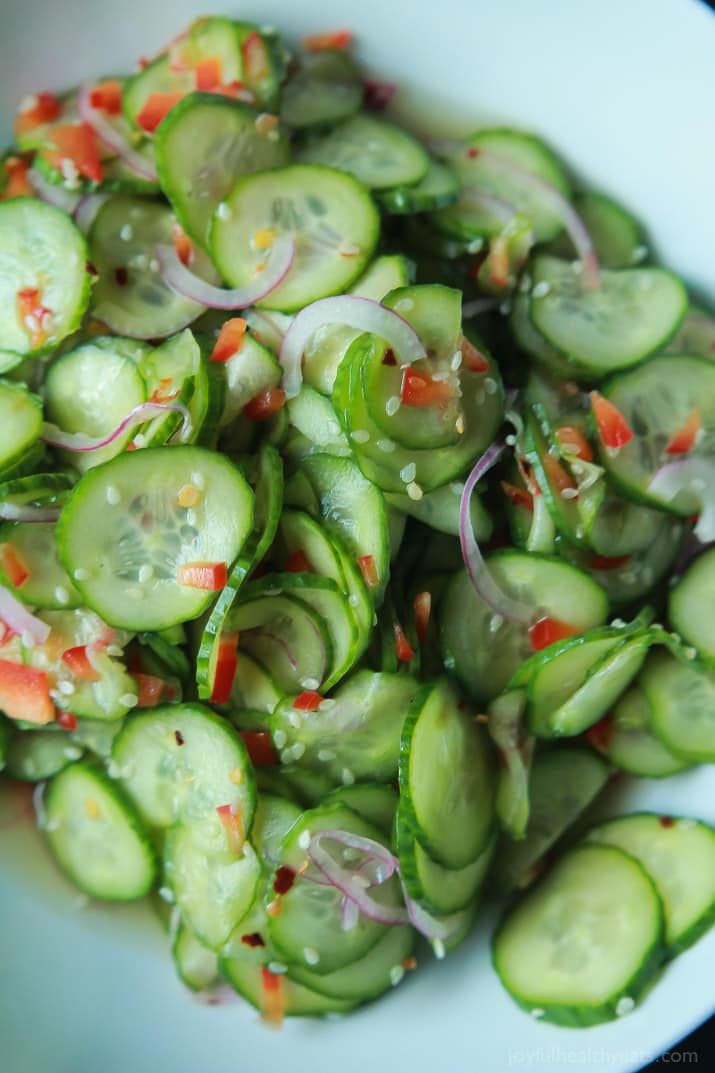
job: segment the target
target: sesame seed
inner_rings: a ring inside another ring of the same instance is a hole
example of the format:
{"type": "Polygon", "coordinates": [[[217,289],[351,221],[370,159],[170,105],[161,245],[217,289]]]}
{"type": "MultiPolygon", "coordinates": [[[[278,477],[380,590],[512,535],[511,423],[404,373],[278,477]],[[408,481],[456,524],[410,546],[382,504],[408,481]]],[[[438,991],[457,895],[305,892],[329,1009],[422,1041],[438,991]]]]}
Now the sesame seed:
{"type": "Polygon", "coordinates": [[[149,262],[149,270],[157,274],[160,270],[160,263],[156,258],[152,258],[149,262]]]}
{"type": "Polygon", "coordinates": [[[382,438],[377,441],[377,447],[381,452],[386,453],[390,453],[394,452],[396,448],[396,444],[391,440],[387,438],[382,438]]]}
{"type": "Polygon", "coordinates": [[[97,820],[100,816],[100,809],[96,800],[92,797],[85,799],[84,806],[86,817],[92,820],[97,820]]]}
{"type": "Polygon", "coordinates": [[[129,242],[133,237],[133,229],[131,224],[127,223],[121,227],[119,233],[119,237],[122,241],[129,242]]]}
{"type": "Polygon", "coordinates": [[[120,704],[126,707],[131,708],[135,707],[138,702],[138,697],[134,694],[125,693],[119,697],[120,704]]]}
{"type": "Polygon", "coordinates": [[[536,1019],[543,1017],[545,1013],[544,1009],[538,1008],[533,1008],[530,1012],[532,1017],[536,1019]]]}
{"type": "Polygon", "coordinates": [[[276,748],[281,749],[286,745],[287,739],[287,735],[284,730],[279,729],[274,732],[273,738],[276,748]]]}
{"type": "Polygon", "coordinates": [[[68,760],[73,761],[79,759],[82,755],[82,750],[74,746],[70,746],[63,749],[63,754],[68,760]]]}
{"type": "Polygon", "coordinates": [[[572,500],[577,498],[579,493],[578,489],[571,487],[566,487],[561,490],[560,494],[563,499],[568,500],[572,500]]]}
{"type": "Polygon", "coordinates": [[[407,496],[414,501],[419,501],[422,499],[424,494],[422,488],[416,483],[413,481],[406,485],[407,496]]]}
{"type": "Polygon", "coordinates": [[[116,487],[112,485],[107,485],[105,492],[105,498],[108,504],[113,505],[117,505],[120,503],[121,499],[120,493],[116,487]]]}
{"type": "Polygon", "coordinates": [[[460,367],[463,361],[463,357],[461,351],[457,351],[452,357],[450,363],[450,367],[453,371],[457,371],[460,367]]]}
{"type": "Polygon", "coordinates": [[[293,754],[293,759],[298,760],[304,755],[305,751],[305,745],[300,742],[296,742],[293,746],[292,752],[293,754]]]}
{"type": "Polygon", "coordinates": [[[317,951],[309,947],[305,947],[303,950],[303,957],[307,964],[312,966],[317,965],[320,959],[317,951]]]}
{"type": "Polygon", "coordinates": [[[352,785],[355,781],[355,777],[351,770],[347,768],[343,768],[341,775],[341,780],[343,785],[347,786],[352,785]]]}
{"type": "Polygon", "coordinates": [[[74,162],[68,158],[63,158],[60,163],[60,170],[67,187],[71,189],[77,189],[80,185],[79,172],[74,162]]]}
{"type": "Polygon", "coordinates": [[[230,219],[232,215],[232,211],[228,205],[224,202],[220,202],[216,210],[216,214],[218,218],[224,221],[230,219]]]}
{"type": "Polygon", "coordinates": [[[200,490],[194,485],[189,483],[182,486],[178,492],[177,499],[179,506],[187,508],[195,506],[198,502],[200,497],[200,490]]]}
{"type": "Polygon", "coordinates": [[[303,720],[300,712],[293,710],[288,714],[288,720],[292,727],[299,728],[302,724],[303,720]]]}
{"type": "Polygon", "coordinates": [[[322,762],[327,762],[331,761],[335,759],[335,753],[329,749],[323,748],[319,750],[317,755],[319,760],[322,762]]]}
{"type": "Polygon", "coordinates": [[[619,999],[616,1008],[616,1016],[619,1017],[623,1016],[631,1012],[635,1007],[635,1002],[633,998],[629,996],[624,996],[619,999]]]}
{"type": "Polygon", "coordinates": [[[406,484],[414,481],[416,474],[416,464],[412,462],[403,466],[399,473],[400,479],[406,484]]]}
{"type": "Polygon", "coordinates": [[[476,254],[483,248],[484,242],[482,238],[475,238],[468,243],[466,248],[468,253],[472,254],[476,254]]]}
{"type": "Polygon", "coordinates": [[[368,430],[357,429],[351,433],[351,437],[355,442],[360,443],[365,443],[369,441],[370,437],[368,430]]]}
{"type": "Polygon", "coordinates": [[[235,785],[240,785],[243,780],[243,772],[241,768],[237,767],[229,771],[229,780],[235,785]]]}
{"type": "Polygon", "coordinates": [[[319,680],[315,678],[310,677],[306,677],[300,680],[300,684],[303,689],[307,691],[317,690],[320,684],[319,680]]]}
{"type": "Polygon", "coordinates": [[[461,435],[464,433],[465,429],[464,417],[461,413],[455,421],[455,428],[458,434],[461,435]]]}
{"type": "Polygon", "coordinates": [[[414,307],[414,300],[407,298],[402,298],[396,302],[393,308],[397,312],[410,312],[414,307]]]}
{"type": "Polygon", "coordinates": [[[157,892],[160,898],[169,904],[173,904],[175,901],[175,897],[173,891],[167,886],[161,886],[157,892]]]}
{"type": "Polygon", "coordinates": [[[508,446],[514,446],[516,443],[516,436],[513,434],[509,434],[505,437],[505,441],[508,446]]]}
{"type": "Polygon", "coordinates": [[[72,682],[68,681],[62,681],[58,683],[58,688],[61,694],[68,696],[72,695],[76,691],[76,687],[72,682]]]}
{"type": "Polygon", "coordinates": [[[277,116],[273,114],[264,112],[259,114],[256,118],[254,123],[256,131],[260,134],[267,134],[271,131],[276,129],[279,121],[277,116]]]}
{"type": "Polygon", "coordinates": [[[328,698],[324,698],[318,706],[318,711],[327,711],[334,707],[336,703],[335,699],[328,698]]]}
{"type": "Polygon", "coordinates": [[[281,962],[275,961],[270,961],[267,966],[269,972],[273,974],[285,974],[287,971],[287,966],[281,962]]]}
{"type": "Polygon", "coordinates": [[[201,472],[193,472],[191,475],[191,483],[196,486],[200,490],[204,490],[206,486],[206,480],[204,476],[201,472]]]}
{"type": "Polygon", "coordinates": [[[460,498],[463,493],[464,489],[464,482],[451,482],[449,487],[453,494],[460,496],[460,498]]]}
{"type": "Polygon", "coordinates": [[[311,838],[311,832],[307,829],[302,831],[298,838],[297,843],[299,848],[307,850],[310,844],[311,838]]]}
{"type": "Polygon", "coordinates": [[[488,395],[492,395],[496,393],[497,389],[497,384],[495,380],[489,377],[484,379],[483,385],[485,390],[488,395]]]}
{"type": "Polygon", "coordinates": [[[441,939],[437,938],[432,943],[432,947],[436,958],[440,960],[444,958],[446,953],[444,943],[441,939]]]}
{"type": "Polygon", "coordinates": [[[351,593],[348,597],[348,602],[352,608],[359,607],[361,602],[359,596],[355,593],[351,593]]]}
{"type": "Polygon", "coordinates": [[[60,585],[55,587],[54,593],[55,597],[58,603],[63,604],[67,604],[70,599],[67,589],[60,585]]]}
{"type": "Polygon", "coordinates": [[[146,583],[151,580],[154,574],[153,567],[149,564],[143,564],[138,571],[138,579],[140,583],[146,583]]]}
{"type": "Polygon", "coordinates": [[[107,646],[105,650],[108,656],[121,657],[123,653],[123,650],[120,646],[112,644],[107,646]]]}
{"type": "Polygon", "coordinates": [[[393,966],[390,970],[389,975],[391,986],[396,987],[404,977],[405,971],[402,965],[398,964],[393,966]]]}
{"type": "Polygon", "coordinates": [[[387,401],[385,407],[386,414],[389,416],[393,416],[400,408],[400,399],[396,396],[391,396],[387,401]]]}
{"type": "Polygon", "coordinates": [[[142,448],[146,446],[146,439],[145,435],[141,433],[137,433],[134,438],[133,443],[136,448],[142,448]]]}
{"type": "Polygon", "coordinates": [[[496,632],[500,629],[504,622],[504,617],[497,613],[495,613],[490,616],[489,623],[489,628],[490,632],[496,632]]]}
{"type": "Polygon", "coordinates": [[[543,280],[535,284],[532,290],[532,297],[537,298],[542,298],[549,294],[551,290],[550,284],[547,281],[543,280]]]}

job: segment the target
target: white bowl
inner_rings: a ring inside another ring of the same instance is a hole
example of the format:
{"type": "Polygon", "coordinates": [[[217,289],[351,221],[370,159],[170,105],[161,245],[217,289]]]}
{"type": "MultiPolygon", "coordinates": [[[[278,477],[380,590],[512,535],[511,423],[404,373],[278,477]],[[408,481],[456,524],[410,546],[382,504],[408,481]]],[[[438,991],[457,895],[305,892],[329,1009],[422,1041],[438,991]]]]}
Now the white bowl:
{"type": "MultiPolygon", "coordinates": [[[[174,977],[165,939],[148,909],[82,908],[74,892],[56,875],[28,821],[1,828],[19,801],[0,802],[0,980],[0,1065],[4,1073],[317,1073],[432,1073],[447,1067],[454,1073],[501,1073],[505,1070],[578,1064],[615,1073],[637,1069],[685,1035],[713,1011],[712,967],[715,962],[715,930],[674,962],[638,1010],[614,1023],[578,1032],[533,1022],[512,1004],[490,968],[488,941],[492,920],[485,917],[470,943],[444,962],[425,965],[390,996],[341,1020],[290,1022],[281,1033],[266,1031],[249,1008],[237,1002],[211,1008],[194,1001],[174,977]]],[[[696,0],[459,0],[362,0],[358,2],[251,0],[239,15],[278,26],[289,35],[348,26],[357,33],[361,61],[400,84],[397,111],[433,131],[464,132],[484,121],[504,121],[539,131],[592,183],[618,196],[644,219],[660,256],[696,288],[715,294],[715,214],[712,203],[715,150],[712,115],[715,96],[715,18],[696,0]]],[[[25,93],[129,68],[140,54],[151,53],[200,11],[220,9],[221,3],[71,0],[3,0],[0,130],[9,130],[14,103],[25,93]]],[[[715,771],[711,766],[670,780],[627,785],[610,808],[650,807],[715,820],[715,771]]]]}

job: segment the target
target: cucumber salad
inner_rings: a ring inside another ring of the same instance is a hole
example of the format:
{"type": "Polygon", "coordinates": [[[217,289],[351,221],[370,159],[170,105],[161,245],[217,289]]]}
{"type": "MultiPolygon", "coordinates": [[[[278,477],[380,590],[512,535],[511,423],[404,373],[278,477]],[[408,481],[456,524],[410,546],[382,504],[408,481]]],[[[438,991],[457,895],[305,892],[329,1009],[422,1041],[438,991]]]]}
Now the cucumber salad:
{"type": "Polygon", "coordinates": [[[632,1011],[673,957],[697,939],[715,918],[715,829],[695,817],[639,813],[593,822],[588,809],[613,777],[664,778],[715,759],[715,319],[692,302],[681,279],[652,259],[640,222],[609,196],[582,186],[539,136],[503,126],[424,143],[383,115],[395,86],[364,80],[344,31],[314,35],[290,51],[273,30],[214,16],[200,19],[127,77],[111,74],[60,93],[40,92],[19,103],[13,144],[0,160],[0,762],[4,778],[34,782],[37,820],[57,865],[90,899],[153,899],[181,979],[196,992],[226,981],[273,1025],[285,1016],[341,1013],[384,993],[464,941],[486,899],[502,898],[505,912],[493,938],[493,964],[508,994],[535,1019],[585,1027],[632,1011]]]}

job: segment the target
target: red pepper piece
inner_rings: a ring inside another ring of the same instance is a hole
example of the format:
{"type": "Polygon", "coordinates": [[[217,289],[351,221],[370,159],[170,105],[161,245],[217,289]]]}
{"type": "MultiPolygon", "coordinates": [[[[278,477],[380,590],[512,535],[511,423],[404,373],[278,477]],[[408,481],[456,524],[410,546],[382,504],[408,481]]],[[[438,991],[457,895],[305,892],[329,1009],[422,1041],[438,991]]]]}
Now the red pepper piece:
{"type": "Polygon", "coordinates": [[[303,711],[312,711],[317,710],[324,698],[321,694],[315,691],[310,690],[300,693],[294,700],[292,706],[294,710],[303,711]]]}
{"type": "Polygon", "coordinates": [[[67,666],[75,677],[83,681],[94,682],[101,680],[101,675],[92,664],[89,658],[86,645],[81,645],[70,648],[64,651],[61,658],[63,663],[67,666]]]}
{"type": "Polygon", "coordinates": [[[606,448],[616,449],[626,445],[632,439],[634,435],[624,416],[616,406],[597,391],[591,391],[590,395],[594,416],[601,441],[606,448]]]}
{"type": "Polygon", "coordinates": [[[581,632],[576,628],[551,617],[543,617],[530,627],[529,632],[530,643],[533,651],[539,651],[556,642],[575,635],[581,632]]]}
{"type": "Polygon", "coordinates": [[[227,703],[230,698],[237,667],[237,650],[239,638],[238,633],[222,634],[218,642],[218,652],[210,699],[213,704],[227,703]]]}
{"type": "Polygon", "coordinates": [[[54,705],[50,696],[50,680],[46,672],[32,667],[0,659],[0,709],[10,718],[43,725],[53,721],[55,717],[54,705]]]}
{"type": "Polygon", "coordinates": [[[698,438],[701,426],[699,411],[696,407],[691,412],[683,425],[673,436],[668,443],[665,449],[667,454],[687,454],[695,445],[698,438]]]}
{"type": "Polygon", "coordinates": [[[281,410],[285,404],[286,399],[285,392],[280,388],[269,388],[255,396],[244,408],[244,415],[253,421],[263,421],[281,410]]]}
{"type": "Polygon", "coordinates": [[[223,323],[210,356],[210,361],[222,363],[228,360],[241,350],[247,326],[246,319],[239,317],[233,317],[223,323]]]}
{"type": "Polygon", "coordinates": [[[270,734],[266,731],[241,731],[241,736],[245,744],[251,760],[255,767],[271,766],[279,763],[279,757],[274,747],[270,734]]]}

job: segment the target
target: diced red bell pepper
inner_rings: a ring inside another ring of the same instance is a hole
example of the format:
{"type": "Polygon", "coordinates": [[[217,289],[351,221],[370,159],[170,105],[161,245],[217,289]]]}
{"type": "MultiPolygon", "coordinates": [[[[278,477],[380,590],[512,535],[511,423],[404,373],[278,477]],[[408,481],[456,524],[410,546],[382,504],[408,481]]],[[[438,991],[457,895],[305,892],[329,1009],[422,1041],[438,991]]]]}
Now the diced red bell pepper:
{"type": "Polygon", "coordinates": [[[146,133],[153,133],[172,108],[186,95],[182,92],[156,92],[149,95],[137,117],[137,123],[146,133]]]}
{"type": "Polygon", "coordinates": [[[180,585],[210,591],[217,591],[225,587],[227,580],[227,564],[223,562],[193,562],[180,565],[177,571],[177,579],[180,585]]]}
{"type": "Polygon", "coordinates": [[[272,741],[270,734],[266,731],[241,731],[240,734],[245,744],[250,758],[255,767],[278,765],[279,758],[272,741]]]}
{"type": "Polygon", "coordinates": [[[519,506],[533,512],[533,497],[529,491],[519,487],[509,482],[502,480],[500,483],[502,489],[507,497],[515,506],[519,506]]]}
{"type": "Polygon", "coordinates": [[[414,651],[400,623],[396,621],[393,626],[395,641],[395,648],[398,661],[407,663],[411,661],[415,655],[414,651]]]}
{"type": "Polygon", "coordinates": [[[284,564],[283,569],[288,572],[302,573],[309,572],[313,572],[312,567],[304,551],[297,550],[289,555],[284,564]]]}
{"type": "Polygon", "coordinates": [[[468,371],[478,373],[485,373],[489,371],[489,363],[485,356],[465,337],[463,336],[460,347],[463,365],[468,371]]]}
{"type": "Polygon", "coordinates": [[[51,309],[42,303],[42,291],[38,288],[25,288],[17,292],[17,302],[18,318],[22,326],[29,334],[33,348],[41,347],[47,338],[49,323],[53,314],[51,309]]]}
{"type": "Polygon", "coordinates": [[[701,424],[699,411],[696,407],[691,412],[683,425],[673,436],[668,443],[665,449],[666,453],[671,454],[684,454],[689,452],[695,446],[700,432],[701,424]]]}
{"type": "Polygon", "coordinates": [[[163,697],[166,685],[165,680],[157,676],[140,672],[134,672],[132,675],[138,687],[137,702],[137,708],[151,708],[155,707],[159,704],[163,697]]]}
{"type": "Polygon", "coordinates": [[[62,729],[69,732],[77,730],[78,720],[77,716],[69,712],[58,710],[56,714],[55,721],[62,729]]]}
{"type": "Polygon", "coordinates": [[[560,426],[555,431],[555,436],[560,446],[565,453],[573,454],[577,457],[586,462],[592,462],[594,456],[591,446],[581,430],[573,426],[560,426]]]}
{"type": "Polygon", "coordinates": [[[634,435],[624,416],[612,402],[595,390],[590,392],[592,407],[600,439],[606,448],[615,449],[625,446],[632,439],[634,435]]]}
{"type": "Polygon", "coordinates": [[[50,696],[50,680],[46,672],[32,667],[0,659],[0,708],[9,718],[43,725],[53,721],[55,717],[54,705],[50,696]]]}
{"type": "Polygon", "coordinates": [[[90,92],[90,102],[93,108],[103,111],[108,115],[115,116],[121,114],[122,100],[122,84],[117,80],[106,80],[94,86],[90,92]]]}
{"type": "Polygon", "coordinates": [[[193,244],[190,239],[179,225],[176,223],[172,229],[172,240],[175,251],[181,263],[186,266],[190,265],[193,258],[194,250],[193,244]]]}
{"type": "Polygon", "coordinates": [[[543,456],[543,465],[550,485],[559,493],[567,489],[575,489],[576,485],[571,477],[556,457],[552,455],[547,451],[543,456]]]}
{"type": "Polygon", "coordinates": [[[416,633],[421,643],[424,643],[426,638],[431,615],[432,601],[431,593],[426,590],[415,595],[413,603],[416,633]]]}
{"type": "Polygon", "coordinates": [[[210,356],[210,361],[222,363],[227,361],[241,350],[243,343],[247,326],[246,319],[239,317],[234,317],[225,321],[221,328],[210,356]]]}
{"type": "Polygon", "coordinates": [[[218,643],[218,650],[211,691],[210,701],[216,704],[226,703],[230,698],[238,663],[237,652],[239,637],[239,633],[221,634],[218,643]]]}
{"type": "Polygon", "coordinates": [[[301,693],[294,699],[292,706],[294,710],[303,711],[316,711],[324,699],[321,694],[315,691],[309,690],[301,693]]]}
{"type": "Polygon", "coordinates": [[[222,77],[222,67],[220,58],[215,56],[199,59],[194,68],[196,90],[202,92],[210,92],[221,86],[222,77]]]}
{"type": "Polygon", "coordinates": [[[53,94],[49,92],[40,92],[32,98],[31,106],[18,113],[14,125],[15,134],[20,135],[26,133],[44,124],[52,122],[59,117],[62,107],[60,100],[53,94]]]}
{"type": "Polygon", "coordinates": [[[439,381],[426,374],[421,373],[408,366],[403,371],[401,390],[401,400],[403,404],[413,407],[424,408],[448,401],[453,397],[453,391],[450,385],[445,381],[439,381]]]}
{"type": "Polygon", "coordinates": [[[353,38],[353,34],[350,30],[344,29],[342,30],[320,33],[306,36],[303,40],[303,45],[306,51],[315,53],[323,51],[344,49],[349,46],[353,38]]]}
{"type": "Polygon", "coordinates": [[[225,829],[230,851],[237,855],[242,853],[245,839],[244,834],[243,822],[241,813],[235,810],[234,806],[226,804],[216,808],[216,811],[225,829]]]}
{"type": "Polygon", "coordinates": [[[556,619],[544,616],[529,628],[529,639],[533,651],[539,651],[556,642],[578,634],[578,629],[556,619]]]}
{"type": "Polygon", "coordinates": [[[29,164],[20,157],[10,156],[4,161],[4,168],[7,178],[5,188],[0,200],[26,196],[34,196],[34,191],[28,179],[29,164]]]}
{"type": "Polygon", "coordinates": [[[286,399],[285,392],[280,388],[269,388],[255,396],[244,408],[244,415],[253,421],[263,421],[281,410],[285,404],[286,399]]]}
{"type": "Polygon", "coordinates": [[[81,122],[54,126],[50,131],[48,137],[48,148],[42,150],[43,156],[56,168],[61,171],[63,161],[68,160],[73,164],[79,174],[92,181],[100,183],[103,177],[103,172],[96,135],[88,123],[81,122]]]}
{"type": "Polygon", "coordinates": [[[90,661],[86,645],[81,645],[70,648],[64,651],[61,658],[63,663],[67,666],[75,677],[83,681],[94,682],[101,680],[101,675],[90,661]]]}
{"type": "Polygon", "coordinates": [[[489,276],[489,281],[495,288],[502,289],[508,287],[510,270],[508,238],[504,235],[497,235],[490,241],[488,258],[489,276]]]}
{"type": "Polygon", "coordinates": [[[0,544],[0,566],[6,578],[14,588],[20,588],[27,581],[30,576],[30,571],[17,551],[11,543],[0,544]]]}
{"type": "Polygon", "coordinates": [[[363,556],[358,557],[357,562],[364,580],[368,588],[377,588],[379,585],[379,579],[376,564],[373,556],[368,554],[363,556]]]}
{"type": "Polygon", "coordinates": [[[261,989],[260,1006],[261,1018],[264,1022],[272,1027],[277,1028],[282,1025],[285,1009],[282,976],[271,972],[267,967],[263,966],[261,970],[261,989]]]}
{"type": "Polygon", "coordinates": [[[255,85],[267,77],[269,73],[269,60],[267,50],[264,42],[258,31],[251,31],[242,44],[241,49],[244,78],[249,85],[255,85]]]}
{"type": "Polygon", "coordinates": [[[610,557],[599,555],[594,555],[590,563],[590,568],[599,571],[609,571],[618,569],[630,562],[632,555],[625,555],[610,557]]]}

